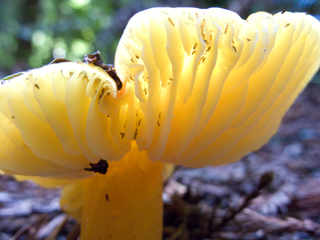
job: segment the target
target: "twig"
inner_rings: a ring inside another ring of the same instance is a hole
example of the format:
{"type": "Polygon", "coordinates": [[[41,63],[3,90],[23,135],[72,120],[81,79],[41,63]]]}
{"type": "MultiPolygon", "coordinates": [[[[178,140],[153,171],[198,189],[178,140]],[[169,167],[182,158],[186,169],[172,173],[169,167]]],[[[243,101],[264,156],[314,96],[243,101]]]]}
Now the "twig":
{"type": "Polygon", "coordinates": [[[209,218],[209,222],[208,227],[206,233],[206,237],[208,237],[209,238],[213,230],[213,228],[215,225],[215,219],[218,207],[221,201],[221,198],[218,198],[215,203],[214,207],[213,207],[209,218]]]}
{"type": "Polygon", "coordinates": [[[258,184],[254,190],[250,193],[246,195],[241,205],[236,208],[229,208],[225,215],[222,219],[221,223],[216,225],[214,228],[215,232],[216,231],[224,226],[230,221],[234,219],[237,214],[247,207],[248,207],[251,201],[252,200],[259,195],[261,190],[271,183],[273,179],[273,173],[271,172],[266,172],[261,176],[258,184]]]}
{"type": "Polygon", "coordinates": [[[24,226],[17,231],[10,239],[11,240],[16,240],[20,239],[20,238],[23,234],[28,233],[33,230],[33,226],[29,225],[26,225],[24,226]]]}
{"type": "Polygon", "coordinates": [[[285,231],[290,232],[301,231],[319,237],[320,235],[320,224],[319,224],[308,219],[302,220],[297,219],[292,217],[288,217],[285,219],[281,219],[276,217],[270,216],[265,216],[258,213],[248,208],[244,210],[244,213],[248,218],[250,225],[254,225],[256,229],[263,228],[265,233],[283,232],[285,231]]]}

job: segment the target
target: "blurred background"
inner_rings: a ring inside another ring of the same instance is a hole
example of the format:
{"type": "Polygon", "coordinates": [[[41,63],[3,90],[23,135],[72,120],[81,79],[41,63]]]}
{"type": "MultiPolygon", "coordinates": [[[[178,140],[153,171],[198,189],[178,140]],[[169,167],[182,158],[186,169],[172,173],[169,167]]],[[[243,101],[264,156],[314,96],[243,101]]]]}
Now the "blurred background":
{"type": "Polygon", "coordinates": [[[264,11],[275,13],[283,10],[307,12],[319,18],[320,12],[320,1],[316,0],[270,0],[266,1],[260,0],[177,0],[63,0],[17,0],[13,1],[7,0],[0,0],[1,5],[0,12],[0,78],[12,73],[48,64],[54,58],[65,58],[75,61],[81,61],[84,55],[100,49],[104,63],[113,63],[115,50],[121,35],[129,19],[136,13],[142,10],[153,7],[180,7],[184,6],[201,8],[218,7],[226,8],[236,12],[245,19],[253,12],[264,11]]]}

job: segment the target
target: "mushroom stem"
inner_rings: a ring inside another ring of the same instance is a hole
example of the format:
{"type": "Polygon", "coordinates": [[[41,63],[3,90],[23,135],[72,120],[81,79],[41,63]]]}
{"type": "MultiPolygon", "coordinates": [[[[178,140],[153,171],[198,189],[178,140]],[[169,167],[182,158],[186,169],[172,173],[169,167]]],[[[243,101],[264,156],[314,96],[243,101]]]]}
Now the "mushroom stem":
{"type": "Polygon", "coordinates": [[[81,233],[81,240],[88,239],[161,239],[162,227],[162,163],[150,161],[145,151],[140,153],[135,145],[134,150],[128,153],[124,158],[119,161],[110,161],[108,171],[106,175],[96,174],[94,177],[84,180],[82,189],[83,193],[83,205],[81,233]]]}

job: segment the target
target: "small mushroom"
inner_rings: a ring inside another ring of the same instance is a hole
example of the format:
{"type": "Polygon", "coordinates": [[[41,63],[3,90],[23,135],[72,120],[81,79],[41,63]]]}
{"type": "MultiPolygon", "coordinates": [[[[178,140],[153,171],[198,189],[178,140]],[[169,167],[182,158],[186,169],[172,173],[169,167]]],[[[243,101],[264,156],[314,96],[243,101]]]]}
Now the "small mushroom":
{"type": "Polygon", "coordinates": [[[6,173],[35,179],[38,183],[51,186],[61,184],[65,185],[60,204],[82,223],[81,239],[160,239],[162,228],[162,192],[163,170],[171,167],[165,163],[194,167],[225,164],[235,161],[266,143],[276,131],[284,114],[318,69],[320,62],[320,24],[314,17],[301,13],[284,12],[273,15],[262,12],[250,15],[247,22],[231,11],[215,8],[204,10],[192,8],[156,8],[137,13],[129,22],[120,40],[115,57],[115,67],[111,76],[102,67],[96,55],[88,55],[89,60],[82,63],[72,62],[60,62],[29,71],[13,77],[0,86],[0,169],[6,173]],[[115,75],[121,84],[115,81],[115,75]]]}

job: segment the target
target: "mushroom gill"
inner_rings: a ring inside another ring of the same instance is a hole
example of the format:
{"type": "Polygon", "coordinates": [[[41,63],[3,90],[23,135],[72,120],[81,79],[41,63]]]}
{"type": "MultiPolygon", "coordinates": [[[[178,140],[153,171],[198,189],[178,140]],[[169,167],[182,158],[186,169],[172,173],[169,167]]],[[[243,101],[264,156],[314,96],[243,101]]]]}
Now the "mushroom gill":
{"type": "MultiPolygon", "coordinates": [[[[92,176],[92,174],[82,170],[91,162],[97,162],[101,157],[95,155],[89,147],[90,136],[86,136],[86,129],[90,129],[90,119],[93,111],[91,107],[102,93],[116,98],[116,83],[104,71],[97,67],[82,63],[58,63],[29,71],[8,81],[3,81],[0,90],[0,126],[1,168],[8,174],[54,177],[59,178],[75,178],[92,176]]],[[[113,142],[107,142],[104,151],[119,158],[124,155],[113,142]]],[[[102,155],[109,160],[110,156],[102,155]]],[[[104,143],[103,139],[99,141],[104,143]]]]}
{"type": "Polygon", "coordinates": [[[129,22],[120,41],[116,54],[115,66],[121,79],[127,82],[127,92],[137,97],[129,104],[127,116],[121,121],[126,123],[126,137],[136,140],[139,149],[148,151],[149,158],[191,167],[199,167],[229,163],[258,148],[274,134],[284,114],[297,96],[319,68],[319,22],[311,16],[304,13],[292,13],[288,12],[275,14],[261,13],[252,14],[247,20],[243,20],[236,14],[230,11],[216,8],[205,10],[189,8],[172,9],[168,8],[156,8],[136,14],[129,22]]]}

